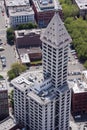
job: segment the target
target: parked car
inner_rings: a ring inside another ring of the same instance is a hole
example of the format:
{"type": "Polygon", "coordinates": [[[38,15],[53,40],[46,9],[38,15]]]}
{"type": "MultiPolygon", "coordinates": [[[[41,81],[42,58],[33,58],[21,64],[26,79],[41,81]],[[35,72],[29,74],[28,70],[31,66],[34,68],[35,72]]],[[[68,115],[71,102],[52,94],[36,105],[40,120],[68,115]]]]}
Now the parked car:
{"type": "Polygon", "coordinates": [[[2,66],[5,67],[6,67],[6,62],[2,62],[2,66]]]}
{"type": "Polygon", "coordinates": [[[1,45],[4,43],[0,42],[0,46],[1,45]]]}
{"type": "Polygon", "coordinates": [[[3,44],[1,38],[0,40],[0,45],[3,44]]]}
{"type": "Polygon", "coordinates": [[[81,115],[77,115],[76,114],[75,119],[81,118],[81,115]]]}
{"type": "Polygon", "coordinates": [[[1,58],[1,62],[6,62],[6,57],[2,57],[4,58],[1,58]]]}
{"type": "Polygon", "coordinates": [[[4,59],[6,60],[6,57],[2,55],[0,57],[1,60],[4,59]]]}
{"type": "Polygon", "coordinates": [[[4,47],[0,46],[0,51],[3,51],[4,49],[4,47]]]}
{"type": "Polygon", "coordinates": [[[6,57],[4,56],[0,56],[3,68],[4,67],[6,67],[6,57]]]}

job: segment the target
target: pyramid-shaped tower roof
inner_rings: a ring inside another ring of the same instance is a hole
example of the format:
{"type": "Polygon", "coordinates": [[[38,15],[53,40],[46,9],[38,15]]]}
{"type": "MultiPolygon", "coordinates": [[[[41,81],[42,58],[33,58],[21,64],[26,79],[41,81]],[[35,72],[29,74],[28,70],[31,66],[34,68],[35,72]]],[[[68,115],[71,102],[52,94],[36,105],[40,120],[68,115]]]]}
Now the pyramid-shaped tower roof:
{"type": "Polygon", "coordinates": [[[58,47],[62,45],[63,47],[64,44],[68,44],[72,42],[72,40],[65,27],[64,24],[61,19],[58,13],[59,12],[55,12],[55,14],[49,24],[45,30],[42,34],[41,37],[41,41],[45,43],[52,44],[50,45],[58,47]]]}

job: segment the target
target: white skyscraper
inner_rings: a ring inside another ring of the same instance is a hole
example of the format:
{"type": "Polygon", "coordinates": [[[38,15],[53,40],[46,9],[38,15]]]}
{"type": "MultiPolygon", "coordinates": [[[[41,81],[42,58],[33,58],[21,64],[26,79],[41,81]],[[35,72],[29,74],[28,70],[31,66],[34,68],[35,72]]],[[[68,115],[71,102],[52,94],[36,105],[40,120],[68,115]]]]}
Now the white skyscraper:
{"type": "Polygon", "coordinates": [[[42,42],[42,47],[43,55],[42,53],[43,59],[43,72],[45,79],[47,74],[48,75],[52,78],[52,84],[54,87],[57,95],[55,107],[55,130],[68,130],[69,128],[69,123],[70,109],[71,95],[70,90],[67,83],[67,74],[68,58],[68,54],[69,44],[72,41],[65,27],[63,22],[61,20],[57,12],[56,12],[54,16],[43,34],[42,34],[41,38],[42,42]]]}
{"type": "Polygon", "coordinates": [[[29,130],[69,130],[69,125],[70,109],[71,95],[68,83],[67,82],[67,73],[68,55],[68,51],[69,43],[72,41],[69,35],[64,26],[64,24],[61,20],[57,12],[55,14],[48,26],[45,30],[41,36],[42,44],[42,50],[43,70],[43,75],[41,78],[42,73],[37,71],[37,72],[34,71],[20,76],[12,81],[12,83],[14,86],[14,110],[16,121],[21,123],[22,124],[29,130]]]}

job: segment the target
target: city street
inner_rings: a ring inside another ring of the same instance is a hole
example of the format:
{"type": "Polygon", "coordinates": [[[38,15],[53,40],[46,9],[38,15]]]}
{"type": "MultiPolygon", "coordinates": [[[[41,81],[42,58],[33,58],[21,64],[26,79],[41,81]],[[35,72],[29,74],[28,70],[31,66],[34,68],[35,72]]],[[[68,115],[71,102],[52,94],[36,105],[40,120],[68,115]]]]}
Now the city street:
{"type": "MultiPolygon", "coordinates": [[[[6,22],[7,18],[4,7],[3,3],[4,4],[3,0],[1,1],[0,2],[0,39],[1,39],[3,44],[1,45],[0,46],[1,47],[5,48],[4,49],[3,51],[0,51],[0,56],[2,56],[6,57],[6,67],[4,67],[3,68],[2,63],[0,58],[0,75],[4,75],[3,76],[5,79],[6,84],[8,91],[9,94],[13,89],[13,87],[9,85],[8,77],[7,76],[7,72],[8,72],[10,68],[13,63],[18,62],[19,59],[18,58],[17,51],[16,53],[15,45],[11,46],[7,43],[6,34],[7,27],[6,26],[6,22]],[[4,9],[4,13],[2,13],[2,9],[4,9]]],[[[68,70],[68,80],[81,79],[81,73],[84,69],[83,65],[79,62],[78,58],[76,58],[74,57],[76,56],[71,53],[71,49],[69,49],[69,55],[68,70]]],[[[80,124],[82,123],[77,123],[73,121],[75,120],[71,120],[70,123],[71,128],[73,128],[70,130],[83,130],[84,124],[85,123],[80,124]]],[[[33,66],[29,68],[30,69],[26,71],[29,71],[42,70],[42,66],[33,66]]]]}
{"type": "Polygon", "coordinates": [[[17,56],[14,49],[14,46],[9,46],[11,45],[7,44],[6,33],[7,28],[5,27],[6,21],[6,14],[4,10],[4,15],[3,17],[2,8],[4,8],[4,7],[3,3],[4,5],[3,1],[0,1],[0,5],[2,5],[2,7],[0,7],[0,39],[1,39],[3,44],[1,45],[0,46],[2,46],[4,49],[4,51],[0,51],[0,56],[5,56],[6,58],[6,67],[3,68],[2,65],[1,61],[0,64],[0,71],[5,71],[3,72],[7,71],[6,72],[10,69],[11,65],[17,61],[17,56]]]}

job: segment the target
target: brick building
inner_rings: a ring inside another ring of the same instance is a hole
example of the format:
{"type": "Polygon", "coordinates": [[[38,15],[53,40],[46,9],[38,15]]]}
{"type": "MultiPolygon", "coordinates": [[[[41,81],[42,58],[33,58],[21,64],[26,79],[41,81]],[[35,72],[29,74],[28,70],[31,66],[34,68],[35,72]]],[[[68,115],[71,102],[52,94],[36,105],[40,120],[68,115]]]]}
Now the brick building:
{"type": "Polygon", "coordinates": [[[87,84],[83,81],[84,82],[78,81],[74,83],[73,84],[74,87],[72,89],[72,94],[71,107],[71,111],[73,115],[79,115],[80,114],[81,115],[85,113],[87,113],[87,84]]]}
{"type": "Polygon", "coordinates": [[[16,48],[23,48],[36,47],[41,47],[42,45],[40,38],[40,36],[41,30],[39,29],[33,29],[31,30],[27,30],[15,31],[15,40],[16,48]]]}
{"type": "Polygon", "coordinates": [[[20,58],[21,63],[24,64],[28,65],[29,64],[34,61],[37,61],[42,59],[42,52],[41,48],[37,47],[32,47],[34,48],[30,48],[28,49],[22,48],[18,49],[18,53],[20,58]]]}
{"type": "Polygon", "coordinates": [[[54,15],[56,9],[57,10],[58,10],[61,17],[62,19],[62,9],[58,1],[59,0],[48,0],[44,1],[40,0],[31,0],[32,6],[33,4],[33,9],[35,14],[35,18],[37,23],[39,27],[46,27],[54,15]]]}

